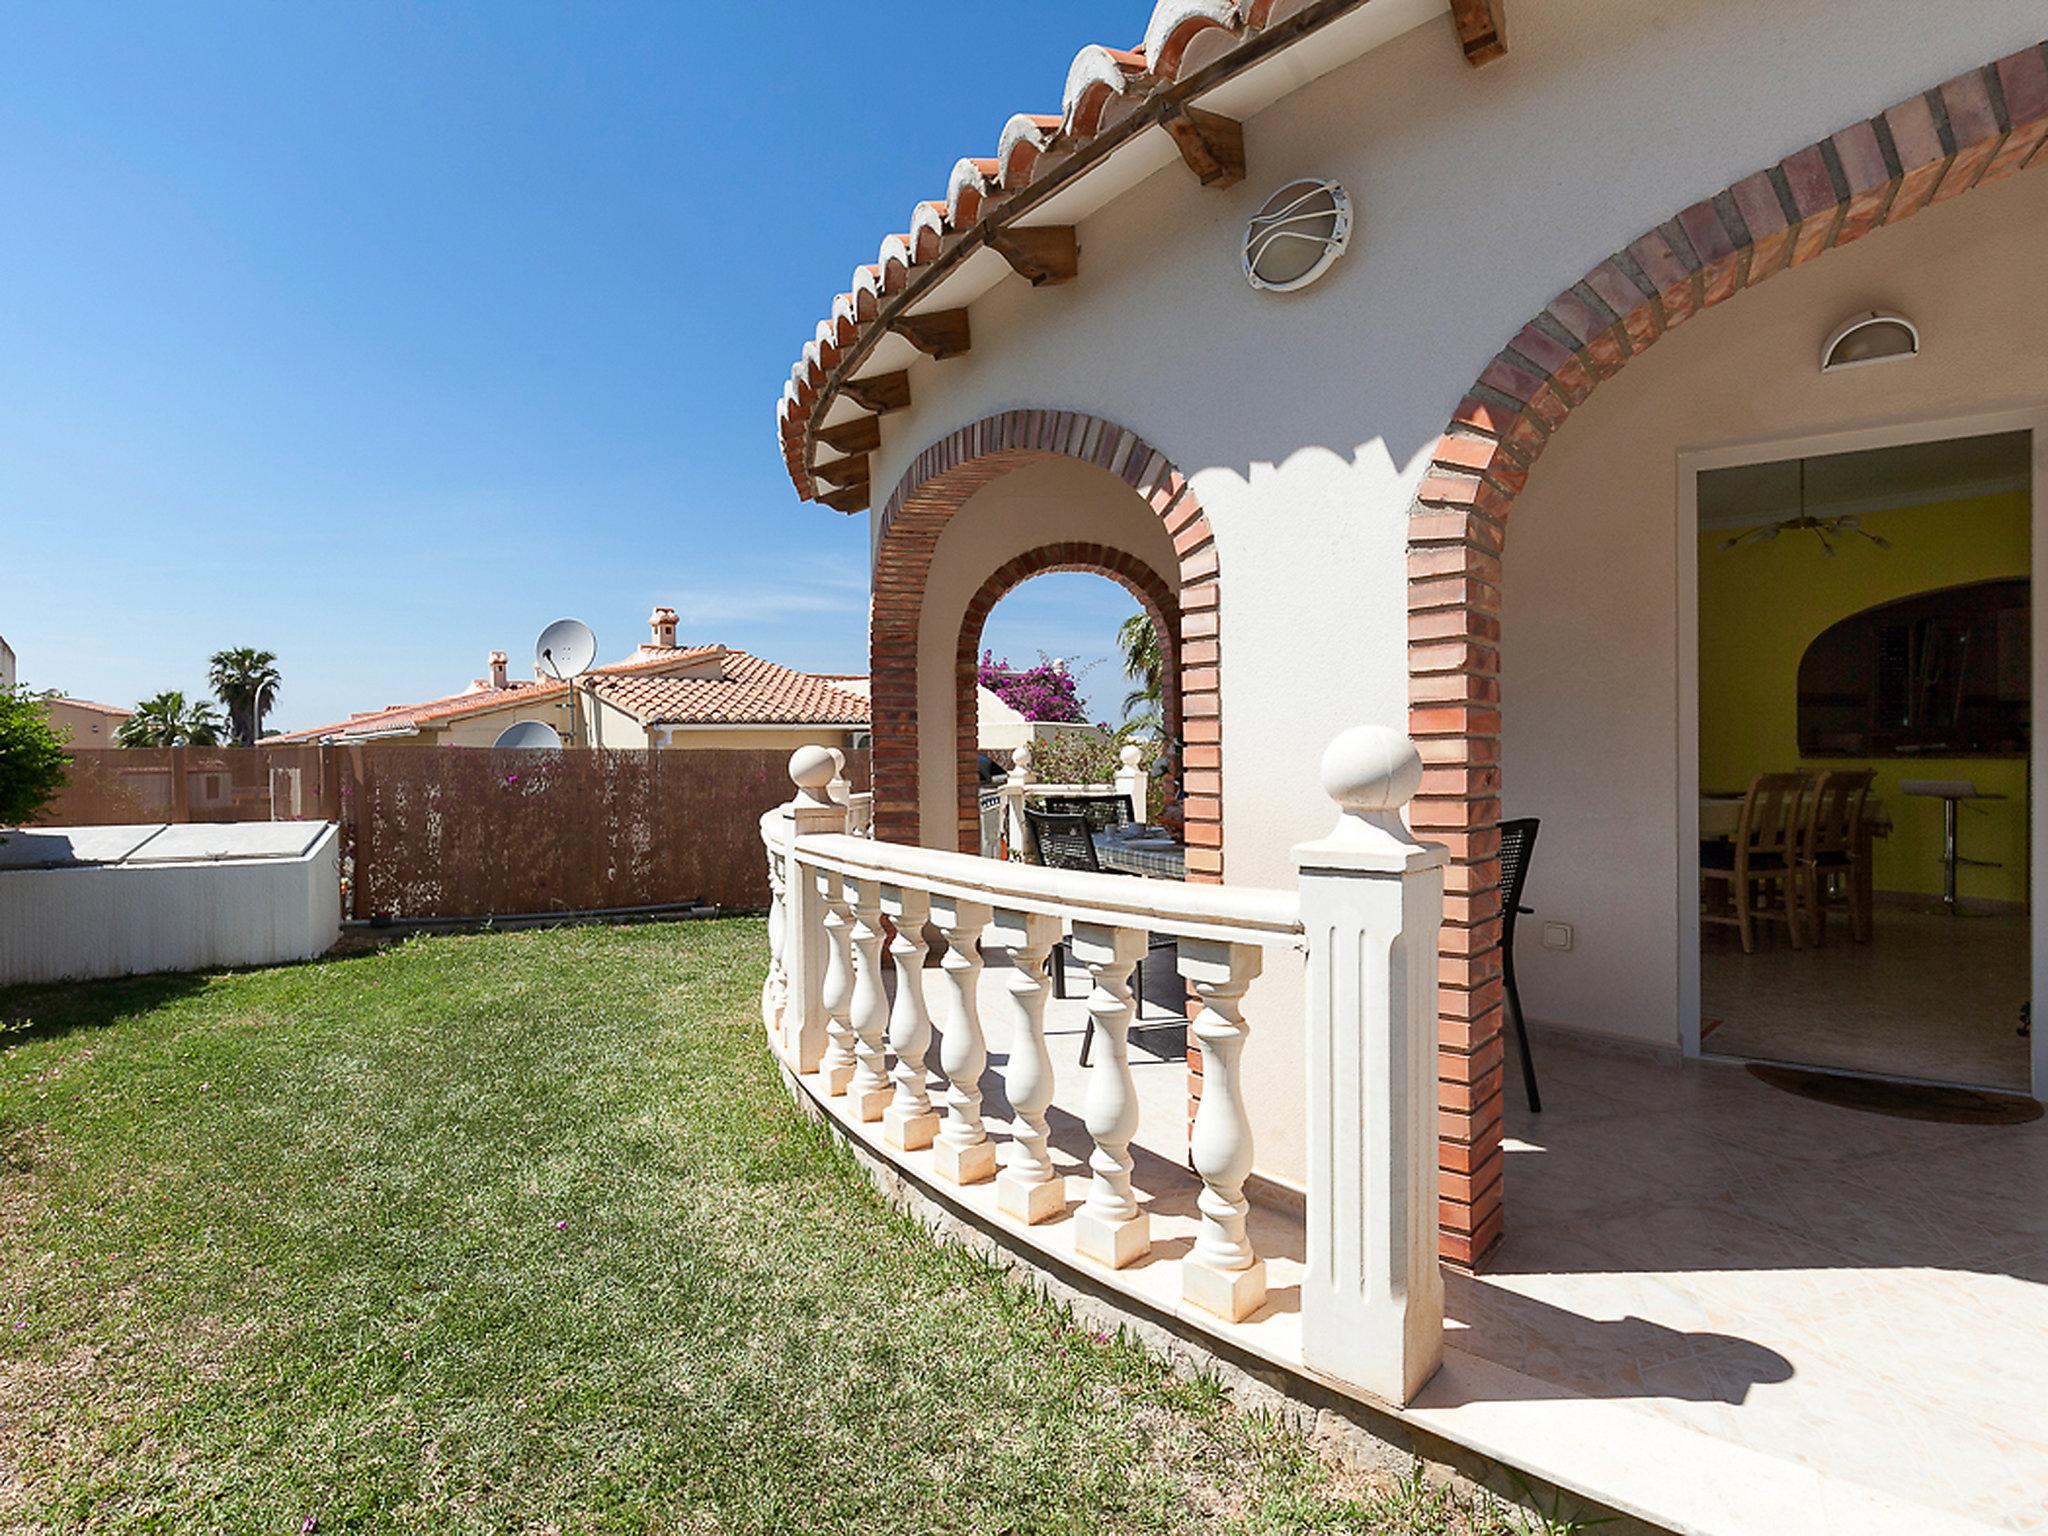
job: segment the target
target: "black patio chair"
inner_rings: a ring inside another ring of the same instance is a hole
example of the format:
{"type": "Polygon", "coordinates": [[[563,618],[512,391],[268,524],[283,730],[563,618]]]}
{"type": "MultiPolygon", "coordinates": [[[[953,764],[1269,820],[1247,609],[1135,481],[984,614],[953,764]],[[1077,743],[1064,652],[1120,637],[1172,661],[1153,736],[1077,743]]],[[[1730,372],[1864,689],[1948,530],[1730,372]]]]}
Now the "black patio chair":
{"type": "Polygon", "coordinates": [[[1102,832],[1133,823],[1136,818],[1128,795],[1069,796],[1047,796],[1040,798],[1039,809],[1051,814],[1081,816],[1087,820],[1091,832],[1102,832]]]}
{"type": "MultiPolygon", "coordinates": [[[[1024,816],[1043,867],[1120,875],[1122,871],[1103,871],[1098,858],[1088,817],[1077,812],[1044,811],[1027,808],[1024,816]]],[[[1056,999],[1066,1000],[1065,973],[1071,939],[1063,937],[1053,948],[1049,957],[1056,999]]],[[[1144,1001],[1143,960],[1133,970],[1134,1021],[1141,1017],[1144,1001]]],[[[1080,1055],[1080,1066],[1088,1066],[1095,1026],[1091,1015],[1086,1027],[1080,1055]]],[[[1171,939],[1160,941],[1148,936],[1148,951],[1173,943],[1171,939]]],[[[1128,797],[1113,797],[1124,805],[1128,811],[1128,797]]]]}
{"type": "Polygon", "coordinates": [[[1500,872],[1499,889],[1502,902],[1502,960],[1505,998],[1517,1037],[1528,1104],[1532,1113],[1541,1113],[1540,1096],[1516,979],[1515,960],[1515,935],[1518,915],[1535,910],[1520,904],[1540,823],[1540,818],[1518,818],[1501,822],[1500,872]]]}

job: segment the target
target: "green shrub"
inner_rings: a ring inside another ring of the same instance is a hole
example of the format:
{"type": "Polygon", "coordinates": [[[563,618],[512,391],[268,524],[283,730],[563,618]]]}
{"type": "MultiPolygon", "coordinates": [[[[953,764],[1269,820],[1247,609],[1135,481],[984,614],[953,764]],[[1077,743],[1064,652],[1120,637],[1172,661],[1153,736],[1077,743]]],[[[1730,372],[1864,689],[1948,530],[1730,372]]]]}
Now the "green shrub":
{"type": "Polygon", "coordinates": [[[49,695],[15,688],[0,690],[0,828],[27,824],[52,800],[65,781],[68,760],[63,742],[48,718],[49,695]]]}

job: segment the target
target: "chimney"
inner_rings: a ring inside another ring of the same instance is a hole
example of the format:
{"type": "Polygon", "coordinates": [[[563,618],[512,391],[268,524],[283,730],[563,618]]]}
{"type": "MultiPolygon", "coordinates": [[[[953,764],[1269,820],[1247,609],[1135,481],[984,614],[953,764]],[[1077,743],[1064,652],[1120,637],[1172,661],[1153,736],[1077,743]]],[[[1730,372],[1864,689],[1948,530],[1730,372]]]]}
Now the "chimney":
{"type": "Polygon", "coordinates": [[[649,619],[652,635],[651,643],[654,647],[673,648],[677,645],[678,618],[675,608],[664,606],[655,607],[649,619]]]}
{"type": "Polygon", "coordinates": [[[501,650],[494,650],[489,653],[489,681],[491,689],[502,690],[508,686],[508,654],[501,650]]]}

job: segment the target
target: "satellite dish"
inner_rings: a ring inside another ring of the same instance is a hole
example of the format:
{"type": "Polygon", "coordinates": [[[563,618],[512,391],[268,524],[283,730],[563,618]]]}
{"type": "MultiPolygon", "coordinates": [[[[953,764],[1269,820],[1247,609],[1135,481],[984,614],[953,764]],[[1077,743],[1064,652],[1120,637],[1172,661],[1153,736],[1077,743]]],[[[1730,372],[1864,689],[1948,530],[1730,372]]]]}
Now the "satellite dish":
{"type": "Polygon", "coordinates": [[[581,674],[594,663],[597,641],[588,626],[575,619],[563,619],[550,624],[543,630],[536,643],[535,660],[536,675],[553,680],[566,680],[581,674]]]}
{"type": "Polygon", "coordinates": [[[556,731],[544,722],[531,720],[516,723],[505,730],[493,742],[494,749],[559,750],[563,743],[556,731]]]}

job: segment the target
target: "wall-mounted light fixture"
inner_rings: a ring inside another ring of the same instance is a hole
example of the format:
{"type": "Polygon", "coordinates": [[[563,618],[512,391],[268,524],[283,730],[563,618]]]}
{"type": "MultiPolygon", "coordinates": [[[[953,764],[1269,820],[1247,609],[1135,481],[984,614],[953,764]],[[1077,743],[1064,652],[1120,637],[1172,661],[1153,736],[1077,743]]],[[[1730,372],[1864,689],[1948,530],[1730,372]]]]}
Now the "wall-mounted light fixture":
{"type": "Polygon", "coordinates": [[[1871,364],[1907,359],[1918,355],[1921,344],[1917,327],[1903,315],[1879,311],[1870,311],[1855,315],[1841,325],[1830,335],[1821,352],[1821,372],[1828,373],[1871,364]]]}
{"type": "Polygon", "coordinates": [[[1320,278],[1346,249],[1353,221],[1350,199],[1337,182],[1321,179],[1304,179],[1290,183],[1275,193],[1249,222],[1242,253],[1245,274],[1254,288],[1277,293],[1302,289],[1320,278]]]}

